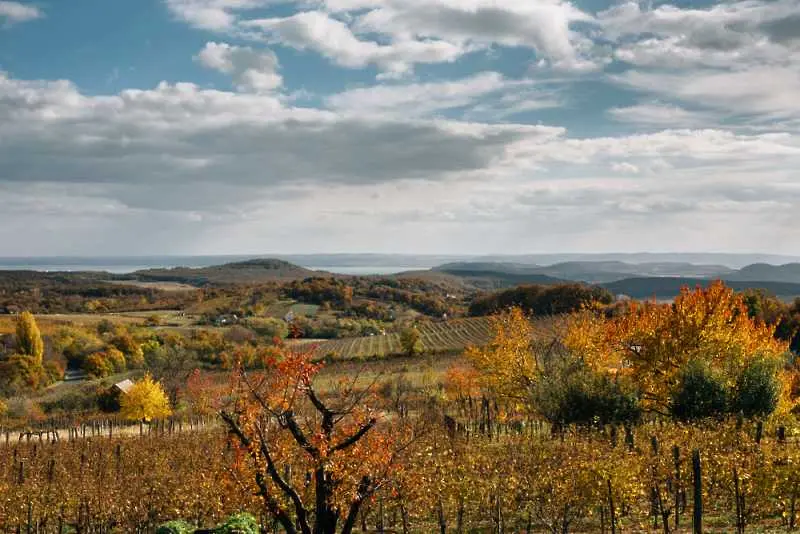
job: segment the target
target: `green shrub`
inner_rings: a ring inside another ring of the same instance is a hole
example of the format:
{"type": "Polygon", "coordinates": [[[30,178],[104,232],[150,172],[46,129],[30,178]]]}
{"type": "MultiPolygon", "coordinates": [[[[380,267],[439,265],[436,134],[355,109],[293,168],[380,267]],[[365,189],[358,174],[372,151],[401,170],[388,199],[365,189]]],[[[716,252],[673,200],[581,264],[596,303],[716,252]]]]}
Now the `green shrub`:
{"type": "Polygon", "coordinates": [[[423,351],[423,347],[420,332],[413,326],[405,328],[400,332],[400,342],[404,353],[410,356],[417,355],[423,351]]]}
{"type": "Polygon", "coordinates": [[[261,318],[255,317],[247,319],[246,326],[258,334],[268,339],[276,338],[283,339],[287,338],[289,334],[288,324],[282,319],[267,317],[269,318],[261,318]]]}
{"type": "Polygon", "coordinates": [[[65,393],[56,399],[42,402],[42,407],[45,413],[75,413],[90,412],[96,410],[99,404],[99,399],[102,389],[92,385],[85,385],[78,388],[67,389],[65,393]]]}
{"type": "Polygon", "coordinates": [[[686,421],[712,417],[719,417],[726,413],[728,406],[728,394],[722,380],[700,361],[692,361],[682,370],[679,383],[673,393],[671,401],[671,412],[674,417],[686,421]]]}
{"type": "Polygon", "coordinates": [[[615,378],[593,371],[581,360],[568,353],[565,352],[549,356],[549,360],[544,365],[544,373],[531,390],[533,404],[543,417],[558,428],[572,424],[596,424],[627,423],[637,421],[641,415],[641,408],[638,396],[631,386],[615,378]]]}
{"type": "Polygon", "coordinates": [[[221,525],[214,529],[214,534],[260,534],[260,527],[256,518],[250,514],[246,513],[239,513],[231,516],[221,525]]]}
{"type": "Polygon", "coordinates": [[[156,534],[192,534],[197,529],[188,523],[182,520],[173,520],[159,526],[156,530],[156,534]]]}
{"type": "Polygon", "coordinates": [[[764,360],[756,360],[746,367],[737,379],[732,397],[731,410],[736,413],[740,413],[746,417],[766,416],[773,412],[778,405],[781,385],[777,375],[777,369],[774,363],[764,360]]]}

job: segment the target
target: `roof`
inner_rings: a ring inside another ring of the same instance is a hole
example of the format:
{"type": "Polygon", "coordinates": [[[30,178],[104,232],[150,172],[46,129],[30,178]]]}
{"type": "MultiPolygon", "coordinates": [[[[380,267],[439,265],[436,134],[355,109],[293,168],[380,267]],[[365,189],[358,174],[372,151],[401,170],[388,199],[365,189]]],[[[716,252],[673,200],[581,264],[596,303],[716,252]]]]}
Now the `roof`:
{"type": "Polygon", "coordinates": [[[116,388],[123,393],[127,393],[133,387],[134,383],[130,379],[126,379],[122,381],[114,384],[112,387],[116,388]]]}

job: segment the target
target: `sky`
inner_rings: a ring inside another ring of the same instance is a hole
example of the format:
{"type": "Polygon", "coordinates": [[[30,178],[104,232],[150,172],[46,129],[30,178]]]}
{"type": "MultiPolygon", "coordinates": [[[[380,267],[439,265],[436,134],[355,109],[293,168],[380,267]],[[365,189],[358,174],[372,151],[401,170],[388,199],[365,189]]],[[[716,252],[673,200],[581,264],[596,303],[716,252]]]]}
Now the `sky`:
{"type": "Polygon", "coordinates": [[[800,0],[689,1],[521,0],[0,0],[0,256],[379,252],[455,254],[644,251],[797,253],[800,242],[800,0]]]}

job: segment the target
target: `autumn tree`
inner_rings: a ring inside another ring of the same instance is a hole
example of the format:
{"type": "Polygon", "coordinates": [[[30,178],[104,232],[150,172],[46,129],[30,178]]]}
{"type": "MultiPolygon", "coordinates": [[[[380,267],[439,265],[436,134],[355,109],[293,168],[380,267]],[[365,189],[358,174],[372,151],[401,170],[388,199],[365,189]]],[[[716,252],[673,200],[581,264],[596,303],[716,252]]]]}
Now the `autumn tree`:
{"type": "Polygon", "coordinates": [[[405,354],[412,356],[421,353],[423,349],[420,332],[415,326],[410,326],[403,329],[400,333],[400,342],[405,354]]]}
{"type": "Polygon", "coordinates": [[[53,380],[59,375],[53,364],[46,369],[43,364],[44,346],[41,335],[32,314],[28,312],[23,312],[16,318],[16,352],[8,357],[0,360],[0,387],[7,392],[16,393],[26,390],[37,389],[47,384],[51,379],[47,370],[52,370],[53,380]]]}
{"type": "Polygon", "coordinates": [[[530,389],[537,379],[540,369],[534,349],[534,330],[528,318],[520,308],[513,308],[508,311],[492,317],[491,321],[494,337],[485,347],[469,347],[465,355],[470,362],[482,375],[482,382],[485,388],[501,395],[521,400],[528,400],[530,389]]]}
{"type": "Polygon", "coordinates": [[[738,377],[755,362],[762,361],[773,364],[764,366],[778,372],[785,360],[788,344],[774,338],[774,328],[750,316],[743,297],[718,281],[706,288],[684,289],[672,304],[631,302],[627,312],[609,319],[590,313],[579,314],[570,319],[564,338],[568,348],[581,355],[595,367],[612,369],[636,381],[645,404],[652,410],[664,413],[670,410],[670,400],[681,381],[687,366],[696,362],[722,378],[725,388],[734,388],[738,377]]]}
{"type": "Polygon", "coordinates": [[[200,415],[210,415],[216,411],[217,399],[219,397],[217,389],[209,376],[202,373],[199,369],[195,369],[188,377],[182,397],[191,409],[193,413],[200,415]]]}
{"type": "Polygon", "coordinates": [[[37,364],[42,364],[44,350],[44,346],[42,338],[34,317],[29,311],[24,311],[18,317],[16,323],[16,337],[17,353],[33,358],[37,364]]]}
{"type": "Polygon", "coordinates": [[[132,386],[129,391],[120,397],[120,413],[122,417],[131,420],[148,422],[152,420],[169,416],[171,412],[170,404],[166,394],[160,384],[148,374],[132,386]]]}
{"type": "Polygon", "coordinates": [[[310,362],[310,354],[287,353],[267,364],[265,371],[249,373],[240,367],[236,372],[231,404],[221,411],[221,416],[247,462],[238,462],[239,470],[255,481],[255,492],[261,496],[267,513],[281,524],[286,533],[320,534],[351,533],[363,504],[386,482],[390,474],[397,466],[411,434],[401,420],[381,427],[382,411],[375,406],[371,387],[359,387],[357,378],[337,387],[330,399],[324,398],[315,388],[313,381],[321,366],[310,362]]]}

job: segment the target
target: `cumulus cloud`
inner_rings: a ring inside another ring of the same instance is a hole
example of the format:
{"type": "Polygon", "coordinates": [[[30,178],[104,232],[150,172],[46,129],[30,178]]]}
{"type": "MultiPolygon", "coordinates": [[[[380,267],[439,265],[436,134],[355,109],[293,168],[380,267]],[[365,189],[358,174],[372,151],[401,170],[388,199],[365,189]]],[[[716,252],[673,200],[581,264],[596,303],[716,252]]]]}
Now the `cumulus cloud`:
{"type": "Polygon", "coordinates": [[[83,95],[69,82],[21,82],[2,75],[0,79],[0,135],[0,150],[0,175],[7,181],[30,181],[164,183],[214,181],[225,175],[227,183],[264,186],[301,182],[366,183],[421,177],[436,179],[451,173],[487,168],[504,157],[508,148],[516,142],[561,134],[564,130],[540,126],[479,124],[444,121],[421,121],[384,118],[361,118],[308,108],[285,107],[277,97],[206,90],[191,84],[161,84],[153,90],[126,90],[116,95],[92,97],[83,95]]]}
{"type": "Polygon", "coordinates": [[[492,46],[523,47],[534,51],[537,65],[572,71],[594,70],[606,62],[606,53],[599,54],[591,39],[572,28],[577,23],[593,24],[593,17],[564,0],[545,0],[535,3],[516,1],[499,4],[490,0],[324,0],[295,3],[301,10],[289,16],[265,18],[252,16],[255,8],[276,4],[279,0],[164,0],[175,15],[197,28],[228,33],[256,40],[262,39],[303,50],[311,50],[324,56],[338,65],[349,68],[360,68],[366,65],[377,65],[383,72],[383,77],[395,77],[409,73],[414,65],[451,62],[475,50],[489,50],[492,46]]]}
{"type": "Polygon", "coordinates": [[[588,58],[581,56],[581,49],[586,47],[587,41],[570,27],[574,22],[591,22],[593,18],[570,3],[559,0],[545,0],[538,2],[515,1],[500,3],[489,0],[389,0],[380,6],[357,17],[355,27],[360,30],[386,34],[398,38],[436,38],[458,43],[484,46],[499,45],[513,47],[524,47],[534,49],[541,60],[551,63],[555,67],[570,70],[583,70],[595,68],[596,64],[588,58]]]}
{"type": "Polygon", "coordinates": [[[664,101],[657,106],[647,104],[613,109],[608,112],[615,119],[631,123],[670,126],[692,126],[720,124],[767,128],[770,123],[778,130],[797,122],[800,114],[795,96],[800,88],[800,32],[796,31],[794,22],[800,20],[800,0],[744,0],[717,3],[703,8],[683,8],[665,4],[649,7],[633,1],[618,4],[598,14],[597,20],[606,37],[615,41],[614,57],[628,68],[610,77],[613,82],[664,101]]]}
{"type": "Polygon", "coordinates": [[[203,49],[195,58],[206,67],[232,76],[237,89],[244,91],[261,92],[270,92],[282,86],[283,80],[280,74],[278,74],[279,64],[277,56],[271,50],[256,51],[249,47],[234,46],[226,43],[207,42],[203,49]]]}
{"type": "Polygon", "coordinates": [[[625,1],[595,15],[563,0],[164,0],[174,17],[215,36],[196,54],[197,63],[230,77],[232,90],[204,88],[192,83],[162,83],[153,88],[98,95],[83,91],[70,81],[22,80],[0,73],[0,238],[20,254],[31,252],[15,236],[35,227],[28,242],[50,253],[75,253],[63,232],[82,235],[92,248],[131,253],[128,237],[153,236],[137,252],[175,251],[188,253],[335,250],[446,252],[481,251],[647,249],[654,243],[673,249],[755,249],[774,242],[796,247],[800,232],[793,223],[800,197],[793,170],[800,164],[800,144],[798,0],[742,0],[695,7],[625,1]],[[292,61],[314,53],[342,69],[324,69],[335,83],[306,85],[292,61]],[[363,68],[380,79],[365,84],[363,68]],[[614,71],[599,73],[613,57],[614,71]]]}
{"type": "Polygon", "coordinates": [[[38,7],[20,2],[4,0],[0,0],[0,22],[4,22],[7,24],[12,24],[34,20],[43,17],[43,13],[38,7]]]}
{"type": "Polygon", "coordinates": [[[288,17],[250,20],[241,23],[244,28],[262,30],[270,42],[277,43],[303,50],[312,50],[342,66],[350,68],[360,68],[373,64],[389,74],[402,75],[409,71],[414,63],[439,63],[453,61],[465,52],[463,47],[441,40],[416,40],[408,39],[396,40],[388,44],[380,44],[374,41],[359,39],[345,23],[319,11],[305,11],[288,17]]]}

